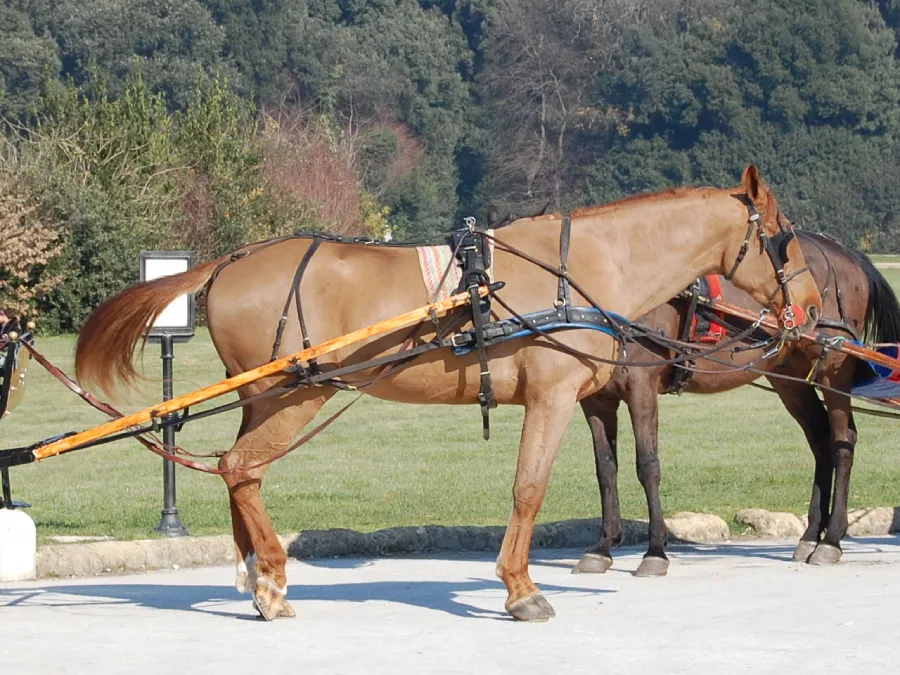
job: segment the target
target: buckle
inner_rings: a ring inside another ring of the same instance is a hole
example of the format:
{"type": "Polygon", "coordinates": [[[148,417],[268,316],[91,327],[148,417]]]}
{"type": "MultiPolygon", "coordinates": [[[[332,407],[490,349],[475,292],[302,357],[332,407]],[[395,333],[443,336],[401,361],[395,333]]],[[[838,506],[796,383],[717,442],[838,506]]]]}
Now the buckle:
{"type": "Polygon", "coordinates": [[[451,346],[455,348],[459,348],[465,345],[463,342],[457,342],[457,339],[470,338],[470,336],[466,333],[456,333],[449,337],[451,346]]]}

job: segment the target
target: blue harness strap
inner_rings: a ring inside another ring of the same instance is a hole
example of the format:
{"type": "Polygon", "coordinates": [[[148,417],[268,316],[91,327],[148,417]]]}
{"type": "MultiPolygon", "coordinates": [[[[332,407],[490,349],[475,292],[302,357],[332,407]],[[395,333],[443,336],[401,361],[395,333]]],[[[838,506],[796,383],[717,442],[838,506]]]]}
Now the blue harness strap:
{"type": "MultiPolygon", "coordinates": [[[[544,310],[523,315],[524,319],[542,331],[551,332],[561,330],[596,330],[619,340],[619,334],[606,318],[603,312],[591,307],[576,307],[566,306],[548,310],[544,310]]],[[[526,327],[517,319],[512,318],[488,323],[483,326],[486,346],[491,346],[510,340],[533,335],[535,331],[526,327]]],[[[470,329],[452,336],[454,355],[464,355],[476,349],[474,329],[470,329]]],[[[631,321],[615,313],[605,313],[621,324],[631,325],[631,321]]]]}

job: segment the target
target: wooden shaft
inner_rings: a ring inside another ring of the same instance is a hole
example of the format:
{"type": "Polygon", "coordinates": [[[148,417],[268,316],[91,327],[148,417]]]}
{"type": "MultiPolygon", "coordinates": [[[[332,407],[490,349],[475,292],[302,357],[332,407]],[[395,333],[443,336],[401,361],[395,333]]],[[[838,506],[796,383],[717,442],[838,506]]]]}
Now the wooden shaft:
{"type": "MultiPolygon", "coordinates": [[[[844,340],[837,346],[828,348],[842,352],[867,361],[896,370],[900,370],[900,359],[896,359],[871,349],[854,344],[844,340]]],[[[710,303],[713,308],[749,321],[753,322],[759,319],[758,313],[723,301],[710,299],[710,303]]],[[[776,319],[767,314],[759,324],[764,327],[775,330],[780,330],[776,319]]],[[[801,333],[799,338],[817,343],[817,334],[812,332],[801,333]]]]}
{"type": "MultiPolygon", "coordinates": [[[[255,381],[288,369],[301,361],[306,361],[354,344],[358,342],[416,324],[430,318],[432,311],[437,315],[441,315],[452,309],[470,303],[469,293],[460,293],[441,301],[429,304],[406,313],[377,323],[258,367],[201,389],[175,398],[155,406],[115,420],[35,449],[33,453],[35,459],[41,460],[130,428],[226,394],[255,381]]],[[[488,286],[481,286],[478,291],[482,297],[488,294],[488,286]]]]}

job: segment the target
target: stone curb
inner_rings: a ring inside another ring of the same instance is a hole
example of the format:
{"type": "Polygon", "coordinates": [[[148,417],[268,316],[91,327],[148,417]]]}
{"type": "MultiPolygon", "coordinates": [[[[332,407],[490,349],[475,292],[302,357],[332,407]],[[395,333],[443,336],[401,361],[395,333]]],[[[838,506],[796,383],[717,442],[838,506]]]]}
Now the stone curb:
{"type": "MultiPolygon", "coordinates": [[[[233,541],[230,535],[130,541],[107,541],[39,546],[37,553],[37,573],[40,578],[80,577],[128,573],[185,567],[222,565],[234,561],[233,541]]],[[[289,557],[296,559],[308,559],[342,557],[374,557],[417,554],[431,552],[499,551],[506,526],[468,527],[431,526],[389,528],[370,533],[363,533],[348,529],[310,530],[278,537],[289,557]]],[[[536,525],[532,541],[533,548],[564,548],[585,549],[597,542],[601,522],[599,518],[561,521],[536,525]]],[[[731,538],[727,524],[720,517],[707,514],[679,513],[666,520],[672,541],[701,543],[722,542],[731,538]]],[[[848,535],[885,534],[900,530],[900,509],[884,507],[880,509],[859,509],[851,512],[850,521],[855,530],[848,535]]],[[[749,532],[759,537],[797,536],[767,524],[766,517],[774,515],[790,515],[799,523],[801,519],[791,514],[773,514],[759,509],[743,510],[739,516],[751,510],[755,514],[754,524],[736,517],[736,521],[746,524],[749,532]]],[[[647,521],[623,520],[623,545],[634,545],[647,541],[647,521]]]]}
{"type": "MultiPolygon", "coordinates": [[[[743,509],[736,514],[735,522],[746,526],[745,533],[767,538],[799,537],[806,529],[808,522],[807,515],[798,516],[791,513],[771,512],[761,509],[743,509]]],[[[847,536],[854,537],[863,536],[888,535],[900,532],[900,507],[873,507],[848,510],[847,536]]]]}
{"type": "MultiPolygon", "coordinates": [[[[128,541],[114,541],[38,546],[37,571],[39,577],[76,577],[126,573],[194,566],[219,565],[234,561],[233,539],[230,535],[128,541]]],[[[431,526],[390,528],[368,533],[345,529],[310,530],[278,537],[289,557],[299,559],[403,555],[432,552],[499,551],[506,526],[470,527],[431,526]]],[[[536,526],[532,542],[535,548],[586,548],[596,542],[600,524],[599,518],[553,522],[536,526]]],[[[626,543],[637,543],[645,535],[646,523],[627,521],[623,523],[626,543]]]]}

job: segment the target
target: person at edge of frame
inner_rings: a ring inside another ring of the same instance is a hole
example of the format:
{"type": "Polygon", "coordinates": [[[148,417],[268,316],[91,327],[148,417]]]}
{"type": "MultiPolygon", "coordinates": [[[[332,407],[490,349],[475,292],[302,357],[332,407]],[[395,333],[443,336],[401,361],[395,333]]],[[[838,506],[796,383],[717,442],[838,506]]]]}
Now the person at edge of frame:
{"type": "MultiPolygon", "coordinates": [[[[0,346],[6,347],[6,337],[9,332],[19,331],[19,323],[17,318],[5,308],[0,307],[0,346]]],[[[5,361],[6,351],[0,351],[0,370],[2,370],[5,361]]]]}

